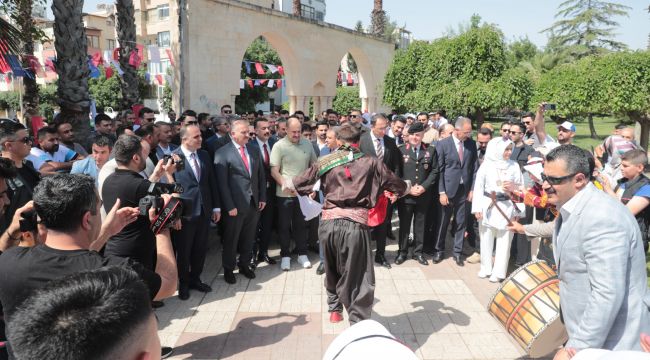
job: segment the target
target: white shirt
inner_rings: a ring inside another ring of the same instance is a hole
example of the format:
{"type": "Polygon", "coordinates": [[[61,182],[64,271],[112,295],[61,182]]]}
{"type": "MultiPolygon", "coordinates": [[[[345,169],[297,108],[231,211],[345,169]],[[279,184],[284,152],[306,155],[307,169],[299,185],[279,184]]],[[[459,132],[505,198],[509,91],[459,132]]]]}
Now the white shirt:
{"type": "Polygon", "coordinates": [[[166,147],[163,147],[159,144],[158,146],[162,151],[165,155],[171,155],[172,152],[171,149],[169,145],[165,148],[166,147]]]}
{"type": "MultiPolygon", "coordinates": [[[[264,145],[266,145],[267,152],[269,153],[269,162],[270,160],[270,155],[271,149],[269,143],[268,145],[268,140],[265,142],[260,141],[259,138],[256,138],[256,140],[259,146],[260,152],[262,155],[262,160],[264,160],[264,145]]],[[[239,148],[236,149],[239,151],[239,148]]],[[[237,144],[234,145],[237,146],[237,144]]]]}
{"type": "Polygon", "coordinates": [[[77,156],[76,152],[61,144],[59,144],[58,150],[53,154],[36,147],[32,147],[29,154],[26,159],[32,161],[34,168],[38,170],[46,163],[51,161],[56,162],[67,162],[73,160],[77,156]]]}
{"type": "Polygon", "coordinates": [[[183,154],[188,161],[197,181],[200,180],[199,175],[201,168],[197,169],[196,165],[197,166],[201,166],[198,164],[199,160],[198,155],[196,152],[192,152],[186,148],[182,145],[181,146],[181,150],[183,154]],[[191,160],[194,158],[196,161],[191,160]]]}
{"type": "MultiPolygon", "coordinates": [[[[251,167],[251,159],[246,147],[244,145],[244,152],[247,159],[248,167],[248,171],[250,176],[252,176],[251,167]]],[[[237,151],[239,156],[241,157],[241,152],[240,148],[242,148],[242,146],[238,144],[234,141],[232,141],[232,142],[236,148],[237,151]]],[[[263,152],[263,148],[261,146],[259,150],[263,152]]]]}
{"type": "MultiPolygon", "coordinates": [[[[463,142],[459,140],[459,139],[454,136],[456,135],[452,133],[452,138],[454,142],[457,153],[459,153],[459,149],[463,147],[463,142]]],[[[461,164],[465,162],[465,152],[463,148],[463,159],[461,159],[461,164]]],[[[464,183],[462,177],[460,179],[460,184],[462,184],[464,183]]]]}

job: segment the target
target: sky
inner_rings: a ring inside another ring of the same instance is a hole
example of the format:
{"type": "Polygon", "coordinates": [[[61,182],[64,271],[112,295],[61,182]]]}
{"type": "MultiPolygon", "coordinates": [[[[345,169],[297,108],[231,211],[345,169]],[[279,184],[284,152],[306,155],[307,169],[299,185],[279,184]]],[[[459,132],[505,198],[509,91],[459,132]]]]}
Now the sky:
{"type": "MultiPolygon", "coordinates": [[[[539,47],[543,47],[547,41],[546,35],[539,32],[553,24],[557,7],[563,0],[437,0],[383,0],[384,9],[390,18],[413,33],[414,37],[421,40],[431,40],[442,36],[450,27],[457,30],[458,24],[468,23],[471,16],[476,13],[486,22],[498,25],[505,35],[507,40],[515,40],[519,38],[527,37],[539,47]]],[[[650,14],[647,10],[649,5],[648,0],[622,0],[617,2],[631,7],[628,17],[616,18],[620,26],[617,30],[616,40],[626,43],[631,49],[645,49],[648,43],[648,35],[650,31],[650,14]]],[[[325,21],[351,29],[359,19],[367,27],[370,22],[370,15],[373,5],[373,0],[326,0],[327,7],[325,21]]],[[[84,11],[95,11],[97,3],[111,2],[104,0],[85,0],[84,11]]]]}

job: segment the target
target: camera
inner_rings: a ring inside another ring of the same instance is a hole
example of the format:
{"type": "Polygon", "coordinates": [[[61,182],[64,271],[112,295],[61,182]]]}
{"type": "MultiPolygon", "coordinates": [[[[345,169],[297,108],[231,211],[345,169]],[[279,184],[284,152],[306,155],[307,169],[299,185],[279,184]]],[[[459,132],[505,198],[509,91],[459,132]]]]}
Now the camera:
{"type": "Polygon", "coordinates": [[[144,216],[148,216],[148,212],[150,208],[154,208],[157,214],[158,214],[164,205],[164,201],[162,197],[151,195],[147,195],[139,200],[138,206],[140,215],[144,216]]]}
{"type": "Polygon", "coordinates": [[[169,202],[165,205],[164,200],[161,196],[162,194],[183,193],[184,189],[181,185],[177,184],[155,183],[152,182],[148,190],[148,194],[139,200],[138,207],[140,215],[144,216],[148,216],[149,209],[155,209],[157,216],[152,222],[151,229],[156,235],[163,229],[170,227],[174,222],[183,216],[189,216],[192,208],[189,200],[176,197],[172,197],[169,202]]]}
{"type": "Polygon", "coordinates": [[[164,183],[151,183],[147,191],[149,195],[154,195],[158,196],[164,194],[169,194],[176,193],[180,194],[184,192],[183,187],[179,184],[174,183],[170,184],[164,183]]]}
{"type": "Polygon", "coordinates": [[[171,158],[172,163],[175,163],[176,165],[176,169],[177,171],[181,171],[184,170],[185,166],[185,162],[182,157],[181,159],[180,157],[176,160],[171,156],[173,155],[164,155],[163,158],[164,163],[167,163],[171,158]]]}

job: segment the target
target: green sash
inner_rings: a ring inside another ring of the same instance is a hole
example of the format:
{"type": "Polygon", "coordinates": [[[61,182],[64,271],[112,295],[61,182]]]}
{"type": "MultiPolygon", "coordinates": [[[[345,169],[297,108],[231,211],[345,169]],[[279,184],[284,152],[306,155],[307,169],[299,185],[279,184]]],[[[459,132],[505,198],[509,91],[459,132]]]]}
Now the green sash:
{"type": "Polygon", "coordinates": [[[339,166],[344,165],[355,160],[364,156],[364,154],[357,150],[353,150],[345,148],[341,148],[333,153],[325,156],[319,159],[318,162],[319,169],[318,176],[320,177],[332,169],[339,166]],[[352,153],[352,156],[349,155],[352,153]]]}

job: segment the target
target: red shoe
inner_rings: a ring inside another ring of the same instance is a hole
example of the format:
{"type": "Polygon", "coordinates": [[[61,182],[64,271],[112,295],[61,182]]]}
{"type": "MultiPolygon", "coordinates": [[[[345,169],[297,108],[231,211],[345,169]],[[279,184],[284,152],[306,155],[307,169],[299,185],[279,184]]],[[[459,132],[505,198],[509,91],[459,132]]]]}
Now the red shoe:
{"type": "Polygon", "coordinates": [[[333,323],[337,323],[342,321],[343,319],[342,313],[334,311],[330,313],[330,322],[333,323]]]}

